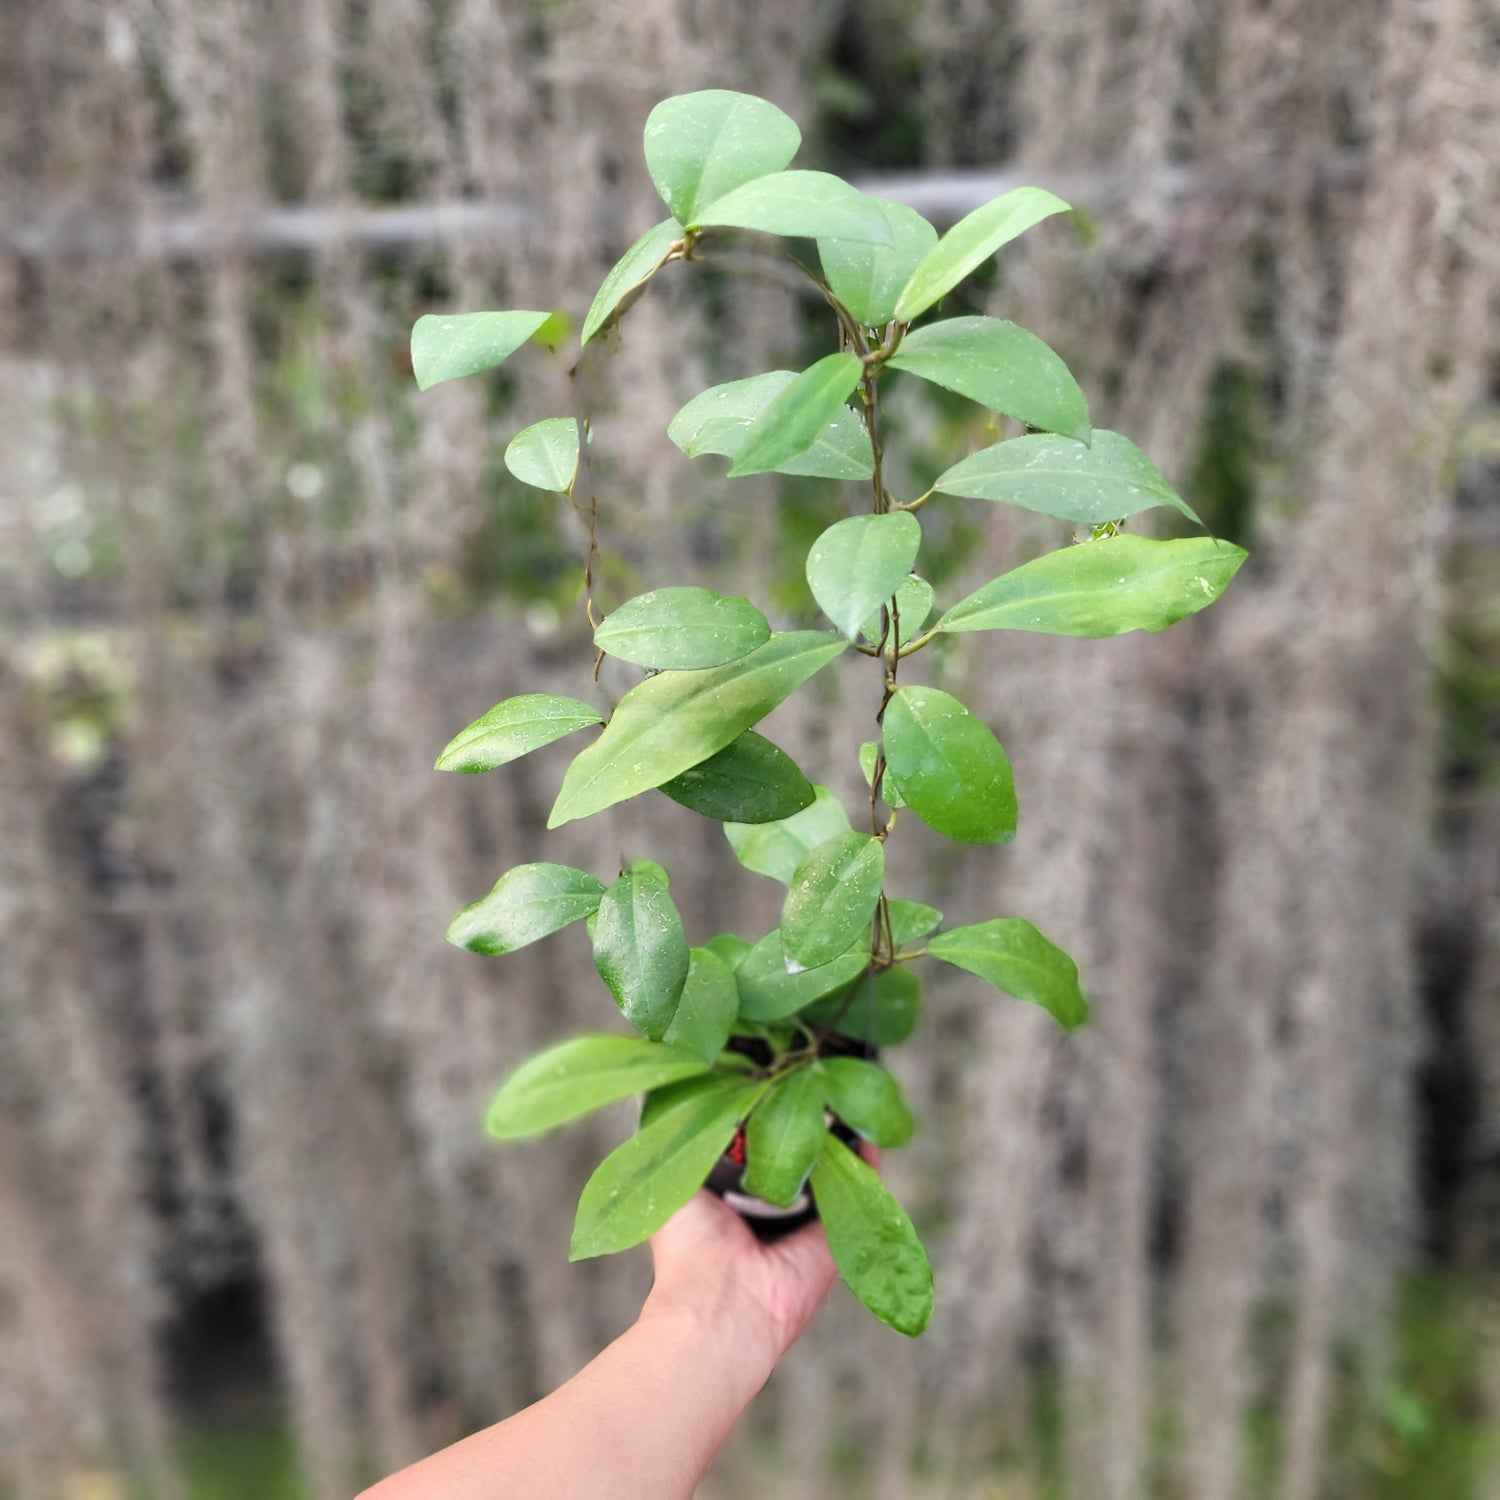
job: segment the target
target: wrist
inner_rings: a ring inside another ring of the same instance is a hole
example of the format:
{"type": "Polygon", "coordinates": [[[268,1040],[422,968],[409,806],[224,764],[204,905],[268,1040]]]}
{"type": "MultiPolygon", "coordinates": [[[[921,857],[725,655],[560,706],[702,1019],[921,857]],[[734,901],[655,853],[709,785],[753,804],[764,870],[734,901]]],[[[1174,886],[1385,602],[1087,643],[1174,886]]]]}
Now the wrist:
{"type": "Polygon", "coordinates": [[[693,1350],[694,1357],[727,1374],[747,1402],[764,1385],[784,1348],[764,1311],[748,1296],[725,1284],[717,1288],[695,1288],[689,1297],[658,1282],[646,1299],[636,1326],[693,1350]]]}

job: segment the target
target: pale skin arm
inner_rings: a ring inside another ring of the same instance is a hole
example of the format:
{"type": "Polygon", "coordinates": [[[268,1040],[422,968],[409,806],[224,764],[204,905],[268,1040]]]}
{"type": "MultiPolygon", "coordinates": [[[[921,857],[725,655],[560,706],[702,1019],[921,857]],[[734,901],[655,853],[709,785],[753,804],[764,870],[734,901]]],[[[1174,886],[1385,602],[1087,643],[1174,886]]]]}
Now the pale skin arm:
{"type": "Polygon", "coordinates": [[[807,1326],[834,1279],[835,1269],[821,1224],[815,1222],[771,1245],[760,1244],[736,1212],[702,1190],[650,1240],[656,1280],[637,1321],[578,1374],[550,1395],[511,1417],[411,1466],[367,1490],[358,1500],[495,1500],[513,1496],[536,1500],[688,1500],[733,1426],[781,1357],[807,1326]]]}

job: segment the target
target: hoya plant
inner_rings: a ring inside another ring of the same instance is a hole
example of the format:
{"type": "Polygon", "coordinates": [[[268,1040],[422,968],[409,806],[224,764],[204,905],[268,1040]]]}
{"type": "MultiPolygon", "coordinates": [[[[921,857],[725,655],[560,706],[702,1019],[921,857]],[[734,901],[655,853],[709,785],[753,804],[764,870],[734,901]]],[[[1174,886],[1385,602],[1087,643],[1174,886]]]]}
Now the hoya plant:
{"type": "MultiPolygon", "coordinates": [[[[829,352],[805,369],[755,372],[702,392],[677,413],[666,434],[688,459],[728,458],[728,480],[769,473],[826,479],[826,526],[805,556],[806,588],[831,629],[778,629],[750,599],[668,579],[598,616],[592,590],[594,498],[580,420],[563,414],[519,431],[504,456],[518,480],[573,498],[590,522],[587,613],[596,649],[641,672],[612,708],[600,703],[596,660],[580,659],[581,698],[532,693],[504,700],[453,738],[436,763],[445,772],[485,773],[563,737],[596,730],[566,770],[548,821],[549,830],[656,791],[723,825],[727,857],[786,888],[779,926],[766,933],[688,937],[662,865],[644,857],[616,870],[538,861],[512,868],[448,927],[449,941],[480,954],[503,955],[580,923],[604,985],[634,1032],[568,1039],[523,1063],[494,1096],[486,1125],[501,1140],[531,1136],[633,1095],[645,1094],[638,1131],[604,1159],[582,1190],[570,1250],[576,1260],[643,1242],[717,1170],[728,1169],[738,1205],[775,1215],[814,1202],[842,1277],[878,1319],[909,1335],[923,1330],[933,1305],[930,1262],[910,1219],[857,1150],[860,1138],[889,1149],[909,1140],[914,1122],[882,1051],[908,1038],[917,1020],[922,967],[949,964],[1075,1028],[1090,1014],[1073,959],[1019,914],[953,927],[916,895],[888,890],[885,845],[906,817],[964,845],[1005,845],[1017,831],[1017,794],[1006,752],[981,716],[921,675],[924,650],[947,636],[1005,630],[1094,638],[1162,629],[1215,601],[1246,554],[1207,535],[1163,541],[1124,530],[1128,517],[1162,505],[1202,523],[1127,437],[1091,426],[1086,399],[1059,355],[1018,324],[986,316],[942,316],[942,299],[1013,239],[1069,206],[1045,189],[1021,186],[986,203],[942,234],[908,206],[867,196],[833,174],[789,167],[801,141],[796,123],[764,99],[716,89],[663,100],[644,125],[645,161],[668,211],[610,270],[580,325],[584,352],[598,347],[655,278],[692,265],[705,239],[748,234],[798,240],[791,257],[827,303],[829,352]],[[891,377],[930,382],[1012,420],[1019,434],[959,456],[922,495],[896,496],[887,485],[880,393],[891,377]],[[1056,519],[1058,546],[939,608],[920,571],[924,505],[1012,504],[1056,519]],[[870,787],[854,815],[754,726],[834,661],[852,651],[870,659],[867,712],[845,748],[870,787]]],[[[567,322],[550,309],[424,315],[414,326],[411,357],[420,388],[490,369],[535,340],[555,345],[567,322]]]]}

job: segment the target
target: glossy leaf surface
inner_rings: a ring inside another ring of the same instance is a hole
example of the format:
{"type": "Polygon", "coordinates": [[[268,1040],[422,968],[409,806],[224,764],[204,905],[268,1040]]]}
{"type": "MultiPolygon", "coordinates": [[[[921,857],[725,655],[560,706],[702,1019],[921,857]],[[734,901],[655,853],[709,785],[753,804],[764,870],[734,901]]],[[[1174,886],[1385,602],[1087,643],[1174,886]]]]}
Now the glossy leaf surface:
{"type": "Polygon", "coordinates": [[[1248,554],[1241,548],[1209,538],[1159,540],[1126,534],[1066,547],[1045,555],[998,578],[954,605],[937,623],[944,632],[1008,629],[1081,637],[1107,637],[1133,630],[1159,631],[1217,600],[1248,554]]]}
{"type": "Polygon", "coordinates": [[[674,1018],[689,970],[689,954],[679,913],[659,875],[646,864],[630,866],[602,895],[591,933],[596,967],[627,1019],[653,1040],[661,1041],[674,1018]]]}
{"type": "Polygon", "coordinates": [[[772,632],[763,614],[743,596],[725,596],[703,587],[675,586],[652,590],[624,602],[606,616],[594,632],[595,645],[615,657],[651,669],[691,670],[712,667],[738,660],[768,641],[772,632]]]}
{"type": "MultiPolygon", "coordinates": [[[[894,595],[899,619],[899,636],[902,644],[914,638],[930,614],[934,600],[934,590],[926,580],[915,574],[910,574],[898,584],[894,595]]],[[[861,626],[861,632],[873,645],[881,642],[881,615],[878,607],[861,626]]]]}
{"type": "Polygon", "coordinates": [[[745,956],[751,951],[752,945],[736,934],[727,933],[717,935],[705,946],[723,960],[732,972],[736,971],[745,956]]]}
{"type": "Polygon", "coordinates": [[[813,804],[814,789],[788,754],[754,731],[747,731],[725,748],[699,765],[662,784],[660,790],[691,810],[721,821],[748,824],[762,824],[782,820],[813,804]]]}
{"type": "Polygon", "coordinates": [[[441,753],[435,765],[438,770],[470,774],[490,770],[585,727],[602,722],[602,717],[592,706],[572,698],[541,694],[528,694],[504,700],[453,738],[441,753]]]}
{"type": "Polygon", "coordinates": [[[1091,433],[1086,400],[1063,360],[1039,338],[1014,323],[986,317],[962,317],[927,325],[911,332],[887,362],[889,367],[914,374],[1027,424],[1087,442],[1091,433]]]}
{"type": "Polygon", "coordinates": [[[739,185],[785,167],[797,151],[801,138],[797,124],[775,105],[759,97],[723,90],[707,90],[664,99],[651,110],[644,129],[644,154],[654,184],[674,216],[684,224],[692,223],[696,214],[739,185]]]}
{"type": "Polygon", "coordinates": [[[683,1049],[711,1064],[726,1044],[738,1012],[738,992],[732,969],[719,954],[707,948],[692,948],[690,952],[689,971],[676,1011],[663,1039],[668,1044],[683,1049]]]}
{"type": "Polygon", "coordinates": [[[744,1075],[717,1068],[697,1076],[666,1084],[650,1092],[643,1103],[638,1129],[643,1129],[670,1111],[712,1095],[724,1096],[745,1083],[744,1075]]]}
{"type": "Polygon", "coordinates": [[[845,641],[825,631],[775,633],[764,645],[733,662],[706,670],[659,673],[634,688],[621,700],[604,732],[572,761],[548,822],[549,829],[583,817],[670,780],[719,752],[845,649],[845,641]]]}
{"type": "Polygon", "coordinates": [[[742,1189],[747,1193],[783,1208],[794,1204],[828,1136],[822,1088],[810,1069],[801,1069],[775,1084],[750,1116],[746,1126],[746,1167],[742,1189]]]}
{"type": "Polygon", "coordinates": [[[492,311],[464,314],[428,314],[416,319],[411,338],[411,357],[418,389],[425,391],[438,383],[486,370],[503,362],[547,322],[551,314],[545,311],[492,311]]]}
{"type": "Polygon", "coordinates": [[[1043,1006],[1068,1030],[1081,1024],[1089,1017],[1089,1006],[1080,989],[1076,964],[1065,952],[1048,941],[1030,922],[1015,918],[998,918],[984,923],[939,933],[927,942],[930,955],[975,974],[1018,999],[1043,1006]]]}
{"type": "Polygon", "coordinates": [[[752,948],[742,961],[735,975],[740,995],[740,1018],[756,1021],[775,1021],[791,1015],[834,991],[845,987],[859,975],[868,963],[868,948],[847,954],[827,964],[811,968],[788,968],[780,931],[775,929],[752,948]]]}
{"type": "Polygon", "coordinates": [[[700,1092],[660,1114],[608,1156],[590,1178],[581,1195],[569,1255],[575,1260],[626,1249],[645,1240],[693,1196],[733,1137],[739,1123],[765,1089],[765,1084],[746,1082],[700,1092]]]}
{"type": "Polygon", "coordinates": [[[882,1148],[898,1148],[909,1141],[915,1128],[915,1122],[895,1079],[886,1069],[872,1062],[849,1057],[830,1057],[819,1063],[817,1072],[827,1104],[847,1126],[882,1148]]]}
{"type": "Polygon", "coordinates": [[[521,481],[543,490],[564,493],[571,491],[578,466],[579,448],[577,424],[573,418],[550,418],[529,426],[515,436],[505,450],[504,461],[510,472],[521,481]]]}
{"type": "Polygon", "coordinates": [[[842,805],[824,787],[814,786],[815,799],[811,805],[790,817],[770,823],[758,824],[725,823],[725,832],[739,862],[749,870],[789,884],[799,864],[810,851],[836,834],[849,830],[850,824],[842,805]]]}
{"type": "Polygon", "coordinates": [[[682,225],[674,218],[668,218],[645,232],[625,253],[605,277],[586,316],[580,340],[585,346],[618,315],[628,309],[669,251],[673,243],[683,235],[682,225]]]}
{"type": "Polygon", "coordinates": [[[496,1093],[485,1117],[488,1134],[504,1141],[539,1133],[630,1096],[655,1089],[667,1083],[704,1073],[708,1065],[692,1052],[632,1037],[594,1036],[571,1039],[540,1053],[523,1063],[496,1093]]]}
{"type": "Polygon", "coordinates": [[[887,772],[910,808],[934,830],[964,843],[987,844],[1010,841],[1016,831],[1017,807],[1012,771],[1001,745],[985,724],[953,696],[929,686],[900,687],[886,706],[883,725],[887,772]]]}
{"type": "MultiPolygon", "coordinates": [[[[799,378],[795,372],[778,370],[709,388],[684,406],[669,423],[668,437],[689,457],[715,453],[735,460],[743,446],[752,423],[776,396],[799,378]]],[[[810,446],[780,462],[773,471],[793,475],[849,480],[869,479],[874,469],[868,435],[857,413],[841,403],[826,426],[822,428],[810,446]]]]}
{"type": "Polygon", "coordinates": [[[808,553],[805,573],[815,600],[846,637],[852,641],[870,614],[891,598],[909,575],[921,544],[921,527],[915,516],[908,512],[897,512],[857,515],[834,523],[817,538],[808,553]]]}
{"type": "Polygon", "coordinates": [[[1201,526],[1198,516],[1167,483],[1146,455],[1125,437],[1105,429],[1097,429],[1088,447],[1050,433],[1029,434],[981,449],[943,473],[933,486],[942,493],[1014,504],[1046,515],[1092,524],[1122,519],[1156,506],[1171,506],[1201,526]]]}
{"type": "Polygon", "coordinates": [[[566,865],[533,862],[519,866],[503,874],[486,896],[462,909],[450,922],[445,939],[458,947],[481,954],[496,955],[510,953],[594,913],[606,887],[589,873],[566,865]]]}
{"type": "Polygon", "coordinates": [[[885,864],[883,843],[870,835],[852,832],[838,834],[809,852],[795,870],[783,908],[780,931],[786,956],[809,970],[837,959],[868,931],[884,879],[885,864]]]}
{"type": "Polygon", "coordinates": [[[824,357],[798,375],[768,401],[749,426],[728,471],[731,477],[774,471],[808,450],[823,434],[831,430],[861,375],[862,365],[856,354],[839,352],[824,357]]]}
{"type": "Polygon", "coordinates": [[[1007,243],[1045,218],[1071,207],[1048,191],[1025,185],[1014,189],[971,212],[947,231],[916,267],[896,303],[895,318],[907,323],[926,310],[1007,243]]]}
{"type": "Polygon", "coordinates": [[[831,1027],[842,1035],[879,1046],[894,1045],[908,1038],[915,1028],[920,1006],[920,983],[906,966],[897,966],[861,978],[852,986],[810,1007],[803,1015],[806,1020],[831,1027]]]}
{"type": "Polygon", "coordinates": [[[913,1337],[925,1327],[932,1311],[932,1275],[927,1255],[906,1212],[882,1185],[878,1174],[831,1134],[812,1172],[813,1191],[838,1271],[860,1301],[884,1323],[913,1337]]]}
{"type": "Polygon", "coordinates": [[[888,901],[888,908],[893,940],[898,951],[916,942],[937,928],[942,920],[942,913],[933,907],[910,899],[893,898],[888,901]]]}
{"type": "Polygon", "coordinates": [[[875,203],[840,178],[822,171],[792,170],[765,175],[732,190],[695,215],[688,227],[735,227],[779,235],[816,238],[828,237],[890,245],[893,235],[884,215],[875,203]]]}
{"type": "MultiPolygon", "coordinates": [[[[866,782],[872,786],[879,747],[875,741],[861,743],[859,751],[859,760],[866,782]]],[[[906,805],[893,778],[882,774],[881,790],[879,795],[893,812],[898,810],[906,805]]]]}
{"type": "Polygon", "coordinates": [[[912,273],[938,241],[937,231],[926,219],[906,205],[882,199],[871,199],[882,211],[891,232],[893,244],[884,247],[866,242],[825,239],[819,241],[819,253],[826,280],[834,294],[859,323],[867,327],[882,325],[894,318],[897,301],[912,273]]]}

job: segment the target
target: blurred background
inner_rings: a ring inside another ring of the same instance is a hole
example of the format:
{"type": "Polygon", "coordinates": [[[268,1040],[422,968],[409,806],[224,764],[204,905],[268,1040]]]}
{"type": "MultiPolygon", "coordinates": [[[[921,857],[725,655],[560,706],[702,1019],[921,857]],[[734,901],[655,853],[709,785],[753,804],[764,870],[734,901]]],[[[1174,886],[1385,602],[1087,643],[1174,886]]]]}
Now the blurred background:
{"type": "MultiPolygon", "coordinates": [[[[530,1147],[494,1147],[478,1126],[493,1085],[533,1046],[617,1019],[576,930],[502,962],[447,948],[445,921],[515,862],[662,858],[695,940],[774,923],[779,888],[737,868],[717,827],[654,794],[540,840],[567,744],[477,779],[433,775],[434,754],[457,729],[512,692],[586,690],[592,658],[579,595],[585,531],[563,501],[513,482],[499,456],[519,426],[570,409],[566,364],[533,347],[494,375],[416,393],[406,338],[423,310],[586,305],[608,264],[661,213],[639,151],[643,118],[661,96],[717,85],[770,96],[803,125],[802,165],[831,168],[946,223],[1020,180],[1054,188],[1080,209],[1031,231],[953,302],[1021,320],[1064,354],[1102,424],[1133,435],[1211,524],[1254,554],[1220,605],[1156,638],[975,637],[921,667],[979,707],[1010,749],[1023,810],[1015,845],[960,854],[904,824],[891,844],[898,884],[962,921],[1025,914],[1079,958],[1098,1019],[1076,1037],[955,972],[930,984],[918,1037],[893,1058],[923,1131],[886,1169],[934,1251],[939,1307],[919,1342],[880,1328],[843,1291],[774,1378],[704,1486],[709,1496],[1484,1497],[1500,1494],[1500,21],[1495,0],[764,0],[48,0],[4,0],[0,34],[0,1486],[17,1500],[327,1500],[520,1406],[564,1379],[632,1318],[650,1276],[645,1252],[571,1267],[565,1245],[578,1188],[630,1122],[625,1110],[530,1147]]],[[[814,622],[799,557],[850,496],[688,464],[664,438],[666,420],[704,384],[814,358],[829,319],[766,247],[720,239],[705,265],[661,277],[579,384],[596,429],[602,607],[665,581],[750,588],[782,627],[814,622]]],[[[923,510],[926,570],[949,601],[1060,528],[1002,507],[942,499],[923,510]]],[[[864,791],[842,724],[874,708],[856,662],[778,712],[771,732],[848,799],[864,791]]],[[[890,421],[906,495],[987,434],[974,407],[892,381],[890,421]]]]}

